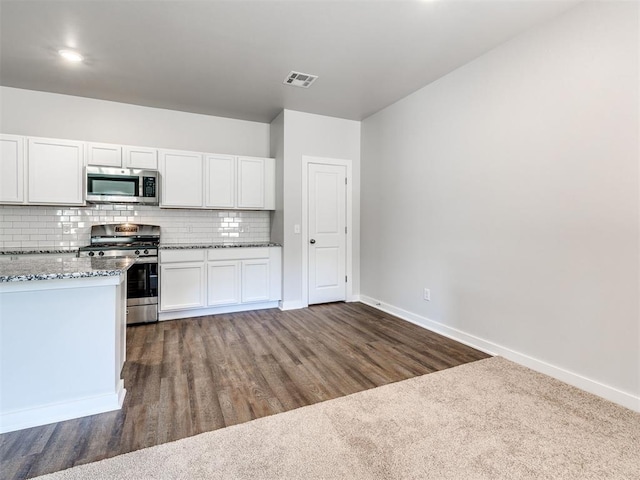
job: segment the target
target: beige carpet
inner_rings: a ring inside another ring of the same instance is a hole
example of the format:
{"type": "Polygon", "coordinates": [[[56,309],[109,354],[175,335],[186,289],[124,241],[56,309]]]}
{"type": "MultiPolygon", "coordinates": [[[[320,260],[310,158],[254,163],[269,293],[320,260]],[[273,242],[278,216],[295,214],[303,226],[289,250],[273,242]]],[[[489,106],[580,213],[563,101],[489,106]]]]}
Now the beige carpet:
{"type": "Polygon", "coordinates": [[[393,479],[640,479],[640,415],[500,358],[484,360],[208,433],[40,477],[50,479],[393,479]]]}

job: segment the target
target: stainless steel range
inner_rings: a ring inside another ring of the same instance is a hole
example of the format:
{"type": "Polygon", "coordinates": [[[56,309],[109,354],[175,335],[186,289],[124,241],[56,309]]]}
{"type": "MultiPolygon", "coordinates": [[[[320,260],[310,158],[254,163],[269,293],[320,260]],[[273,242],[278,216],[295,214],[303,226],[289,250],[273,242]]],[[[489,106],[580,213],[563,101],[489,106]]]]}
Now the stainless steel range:
{"type": "Polygon", "coordinates": [[[91,227],[91,245],[79,249],[78,257],[131,257],[136,260],[127,272],[127,324],[158,322],[158,247],[160,240],[160,227],[155,225],[148,225],[125,223],[123,224],[113,224],[95,225],[91,227]]]}

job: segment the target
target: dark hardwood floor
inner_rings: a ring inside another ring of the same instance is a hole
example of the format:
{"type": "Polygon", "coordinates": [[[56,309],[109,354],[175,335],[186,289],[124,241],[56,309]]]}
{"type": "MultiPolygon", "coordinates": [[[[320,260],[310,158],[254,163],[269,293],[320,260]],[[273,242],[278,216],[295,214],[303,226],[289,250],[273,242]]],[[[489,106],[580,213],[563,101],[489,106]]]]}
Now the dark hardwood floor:
{"type": "Polygon", "coordinates": [[[130,327],[127,331],[127,361],[123,371],[127,395],[122,410],[0,435],[0,479],[22,479],[44,474],[289,410],[485,358],[486,354],[403,321],[360,303],[337,303],[284,312],[276,309],[187,319],[130,327]]]}

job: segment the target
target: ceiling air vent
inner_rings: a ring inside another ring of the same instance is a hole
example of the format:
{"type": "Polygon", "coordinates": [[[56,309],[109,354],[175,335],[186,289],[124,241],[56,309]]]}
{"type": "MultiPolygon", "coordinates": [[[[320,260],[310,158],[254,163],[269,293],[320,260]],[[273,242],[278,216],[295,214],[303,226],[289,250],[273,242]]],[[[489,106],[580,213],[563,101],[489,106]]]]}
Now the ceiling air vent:
{"type": "Polygon", "coordinates": [[[299,72],[291,71],[284,80],[283,84],[299,87],[305,88],[309,88],[318,77],[318,76],[299,72]]]}

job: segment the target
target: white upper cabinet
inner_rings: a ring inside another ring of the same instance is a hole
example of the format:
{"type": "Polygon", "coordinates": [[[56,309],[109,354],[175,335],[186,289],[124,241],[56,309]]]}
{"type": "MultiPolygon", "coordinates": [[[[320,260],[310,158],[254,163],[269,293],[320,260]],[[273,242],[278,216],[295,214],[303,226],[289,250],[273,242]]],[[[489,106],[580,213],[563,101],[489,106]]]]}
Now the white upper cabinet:
{"type": "Polygon", "coordinates": [[[199,208],[203,207],[203,156],[197,153],[168,150],[162,150],[158,153],[160,158],[161,188],[161,202],[160,206],[165,207],[199,208]]]}
{"type": "Polygon", "coordinates": [[[235,157],[227,155],[205,155],[205,207],[212,208],[234,208],[236,200],[236,161],[235,157]]]}
{"type": "Polygon", "coordinates": [[[121,168],[129,168],[151,170],[157,170],[158,166],[157,153],[157,149],[153,148],[143,147],[122,146],[113,144],[95,143],[87,143],[87,164],[90,165],[121,168]]]}
{"type": "Polygon", "coordinates": [[[109,167],[122,167],[122,146],[113,144],[93,143],[87,143],[86,151],[87,157],[87,164],[89,165],[109,167]]]}
{"type": "Polygon", "coordinates": [[[29,138],[27,153],[28,188],[27,203],[65,205],[84,205],[84,154],[85,144],[81,142],[53,139],[29,138]]]}
{"type": "Polygon", "coordinates": [[[0,203],[24,203],[24,138],[20,136],[10,135],[0,135],[0,203]]]}
{"type": "Polygon", "coordinates": [[[275,210],[275,159],[171,150],[160,150],[155,148],[126,146],[114,144],[30,137],[0,134],[0,204],[84,205],[85,187],[85,165],[148,170],[158,170],[160,174],[160,207],[177,208],[275,210]]]}
{"type": "Polygon", "coordinates": [[[245,209],[275,209],[275,160],[271,158],[243,157],[237,157],[237,207],[245,209]]]}
{"type": "Polygon", "coordinates": [[[151,170],[158,170],[158,150],[154,148],[125,146],[123,149],[123,167],[128,168],[151,170]]]}
{"type": "Polygon", "coordinates": [[[237,207],[252,209],[256,208],[260,209],[264,208],[265,175],[265,164],[264,159],[258,158],[242,157],[238,157],[237,162],[238,184],[237,207]]]}
{"type": "Polygon", "coordinates": [[[240,157],[218,154],[200,154],[192,152],[160,151],[160,161],[163,186],[161,206],[177,208],[246,209],[258,210],[263,209],[275,209],[275,160],[270,158],[248,157],[240,157]]]}

